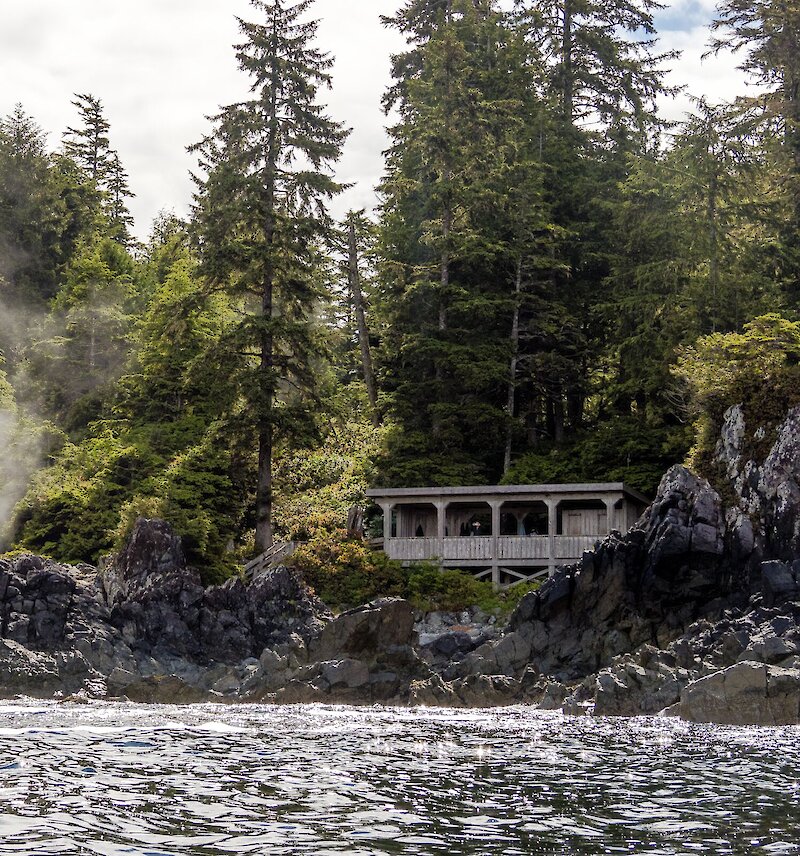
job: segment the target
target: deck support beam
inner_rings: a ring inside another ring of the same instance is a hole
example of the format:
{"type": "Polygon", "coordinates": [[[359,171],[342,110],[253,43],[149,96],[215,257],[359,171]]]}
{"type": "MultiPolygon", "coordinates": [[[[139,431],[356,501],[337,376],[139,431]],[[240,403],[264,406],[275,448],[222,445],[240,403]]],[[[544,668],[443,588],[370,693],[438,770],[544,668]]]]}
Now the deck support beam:
{"type": "Polygon", "coordinates": [[[548,552],[550,564],[548,569],[550,577],[554,574],[556,567],[555,560],[556,556],[555,539],[557,532],[557,526],[558,502],[556,499],[548,498],[544,500],[548,509],[548,535],[549,541],[548,552]]]}
{"type": "Polygon", "coordinates": [[[446,537],[446,514],[449,503],[440,499],[434,503],[436,508],[437,516],[437,538],[441,540],[446,537]]]}
{"type": "Polygon", "coordinates": [[[392,516],[394,505],[393,503],[379,503],[383,513],[383,530],[384,544],[387,546],[392,537],[392,516]]]}
{"type": "Polygon", "coordinates": [[[498,539],[500,532],[500,521],[501,509],[503,502],[502,500],[490,500],[491,514],[492,548],[493,563],[492,566],[492,582],[494,590],[499,590],[500,586],[500,570],[498,562],[498,539]]]}

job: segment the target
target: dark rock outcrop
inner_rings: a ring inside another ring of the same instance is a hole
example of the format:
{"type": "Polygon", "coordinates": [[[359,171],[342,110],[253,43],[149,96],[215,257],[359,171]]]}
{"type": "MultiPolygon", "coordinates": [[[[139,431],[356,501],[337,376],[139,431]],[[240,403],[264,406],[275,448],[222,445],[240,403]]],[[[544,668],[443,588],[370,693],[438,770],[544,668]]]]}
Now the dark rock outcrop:
{"type": "MultiPolygon", "coordinates": [[[[796,676],[800,638],[800,408],[793,409],[775,433],[773,447],[762,463],[745,459],[749,430],[763,440],[767,429],[746,425],[741,407],[729,409],[716,451],[717,463],[729,480],[733,502],[726,507],[711,484],[678,465],[663,477],[655,500],[628,534],[613,533],[577,564],[563,569],[522,600],[502,638],[481,645],[441,673],[445,679],[415,689],[416,696],[459,705],[457,681],[476,676],[504,676],[514,700],[553,705],[553,687],[565,711],[582,711],[592,706],[596,714],[630,715],[654,713],[670,707],[696,719],[705,699],[723,683],[723,670],[734,668],[733,675],[746,674],[738,665],[748,660],[779,671],[781,692],[789,698],[780,709],[792,720],[792,682],[796,676]]],[[[765,677],[750,688],[748,723],[785,721],[773,711],[775,687],[765,677]]],[[[717,706],[707,703],[709,721],[735,721],[736,714],[721,712],[734,703],[732,690],[717,706]]]]}
{"type": "Polygon", "coordinates": [[[204,588],[195,572],[187,567],[180,542],[163,521],[138,521],[125,548],[100,575],[100,589],[110,612],[111,624],[119,630],[126,643],[136,650],[154,651],[163,650],[203,663],[218,661],[233,664],[249,657],[258,657],[265,647],[286,642],[293,632],[307,639],[319,631],[328,612],[320,600],[311,594],[297,573],[285,567],[275,568],[259,576],[248,587],[237,577],[222,585],[204,588]]]}
{"type": "Polygon", "coordinates": [[[412,679],[430,672],[415,653],[414,612],[406,602],[396,599],[377,601],[334,618],[293,569],[280,566],[267,571],[247,585],[235,578],[220,586],[203,587],[196,572],[187,566],[180,542],[163,521],[138,520],[126,547],[101,573],[87,566],[74,568],[29,555],[0,563],[0,695],[122,695],[137,701],[189,702],[212,698],[235,700],[265,699],[369,702],[401,699],[412,679]]]}
{"type": "MultiPolygon", "coordinates": [[[[707,482],[682,467],[674,467],[663,478],[657,499],[630,532],[623,536],[615,532],[578,564],[561,570],[538,590],[526,596],[512,616],[506,634],[498,641],[483,645],[463,659],[462,674],[516,674],[532,661],[540,672],[560,680],[575,680],[609,665],[615,656],[636,650],[643,644],[665,645],[723,597],[728,604],[735,597],[730,569],[724,559],[725,522],[720,499],[707,482]]],[[[738,599],[745,604],[748,595],[741,591],[738,599]]]]}
{"type": "Polygon", "coordinates": [[[255,700],[484,706],[525,703],[569,713],[626,716],[665,711],[699,721],[778,724],[800,722],[800,407],[787,414],[764,461],[745,460],[751,432],[765,440],[766,429],[747,425],[741,408],[729,409],[716,452],[718,467],[729,478],[725,504],[708,482],[677,465],[663,477],[656,499],[627,534],[613,533],[577,564],[563,569],[522,600],[502,633],[483,616],[432,616],[419,623],[423,639],[416,638],[414,613],[406,602],[389,597],[333,617],[291,568],[275,568],[246,585],[239,578],[206,589],[186,562],[180,542],[163,522],[139,520],[125,549],[100,573],[86,566],[68,567],[31,555],[0,561],[0,695],[123,695],[142,701],[255,700]]]}

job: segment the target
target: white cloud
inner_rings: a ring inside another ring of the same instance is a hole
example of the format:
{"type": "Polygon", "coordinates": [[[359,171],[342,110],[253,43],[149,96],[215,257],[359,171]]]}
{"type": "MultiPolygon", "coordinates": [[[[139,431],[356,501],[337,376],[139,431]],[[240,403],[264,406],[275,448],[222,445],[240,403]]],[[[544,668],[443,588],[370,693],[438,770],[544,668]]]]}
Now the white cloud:
{"type": "MultiPolygon", "coordinates": [[[[0,113],[7,114],[18,100],[51,135],[51,144],[58,144],[62,131],[77,120],[70,102],[75,92],[88,92],[102,99],[111,125],[112,143],[119,151],[137,197],[131,204],[140,237],[147,236],[152,219],[162,207],[186,214],[192,190],[189,174],[194,159],[184,151],[210,128],[205,117],[246,92],[247,81],[237,70],[232,44],[239,38],[234,14],[250,19],[257,14],[246,0],[140,0],[135,4],[97,0],[27,0],[4,5],[0,46],[0,78],[5,82],[0,113]]],[[[335,213],[373,204],[372,189],[381,176],[386,138],[380,99],[389,81],[389,55],[403,47],[399,35],[380,26],[379,15],[394,13],[401,0],[318,0],[313,11],[321,20],[319,43],[335,55],[334,90],[327,95],[330,114],[353,128],[338,169],[339,179],[356,185],[337,202],[335,213]]],[[[662,48],[682,48],[684,57],[671,76],[671,82],[688,84],[690,92],[716,98],[731,98],[742,89],[735,58],[727,57],[700,61],[707,39],[706,25],[714,13],[714,0],[675,0],[661,16],[670,24],[662,36],[662,48]]],[[[690,105],[685,95],[664,107],[675,118],[690,105]]]]}
{"type": "MultiPolygon", "coordinates": [[[[192,187],[188,174],[195,160],[185,150],[210,129],[205,117],[246,93],[248,81],[237,69],[232,45],[239,37],[234,14],[250,20],[257,14],[246,0],[141,0],[135,5],[95,0],[28,0],[23,4],[7,4],[0,40],[0,78],[6,82],[0,112],[6,115],[17,101],[49,132],[51,144],[56,146],[64,129],[77,121],[71,102],[74,92],[87,92],[102,99],[111,128],[112,145],[118,149],[136,197],[131,204],[139,236],[146,236],[153,218],[161,208],[187,213],[192,187]]],[[[387,146],[379,100],[389,79],[389,54],[402,46],[398,35],[381,27],[378,16],[395,12],[396,0],[319,0],[313,10],[321,20],[319,44],[336,56],[333,91],[327,94],[330,115],[353,128],[340,165],[340,180],[357,184],[336,207],[341,210],[371,204],[371,190],[382,170],[381,151],[387,146]]]]}
{"type": "Polygon", "coordinates": [[[731,101],[746,90],[745,75],[736,67],[741,61],[741,56],[725,52],[704,56],[708,51],[709,31],[707,26],[698,26],[686,31],[670,31],[662,34],[659,45],[662,50],[680,50],[681,56],[668,75],[668,84],[685,87],[684,91],[673,99],[664,99],[660,106],[666,118],[677,120],[692,110],[692,97],[704,97],[712,103],[731,101]]]}

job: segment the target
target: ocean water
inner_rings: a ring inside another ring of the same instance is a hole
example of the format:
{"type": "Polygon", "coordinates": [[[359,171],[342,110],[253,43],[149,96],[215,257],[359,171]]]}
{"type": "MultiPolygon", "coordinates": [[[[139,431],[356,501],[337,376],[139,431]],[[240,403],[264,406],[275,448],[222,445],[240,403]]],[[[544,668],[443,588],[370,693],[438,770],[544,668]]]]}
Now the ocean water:
{"type": "Polygon", "coordinates": [[[0,703],[0,854],[103,854],[107,856],[165,856],[175,854],[499,854],[800,854],[800,728],[760,729],[693,725],[670,719],[609,719],[569,718],[522,708],[462,711],[312,706],[141,706],[105,703],[81,705],[21,701],[0,703]]]}

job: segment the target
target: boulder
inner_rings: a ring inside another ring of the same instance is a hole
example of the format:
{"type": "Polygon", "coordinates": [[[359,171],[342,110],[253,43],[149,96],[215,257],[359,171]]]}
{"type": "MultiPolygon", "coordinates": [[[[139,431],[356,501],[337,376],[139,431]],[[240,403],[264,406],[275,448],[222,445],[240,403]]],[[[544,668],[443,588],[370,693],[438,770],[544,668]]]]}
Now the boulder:
{"type": "Polygon", "coordinates": [[[119,695],[125,697],[131,701],[152,704],[189,704],[207,701],[214,698],[212,694],[197,687],[190,685],[180,678],[172,675],[159,675],[143,678],[139,678],[130,684],[119,687],[119,695]]]}
{"type": "Polygon", "coordinates": [[[655,714],[679,701],[682,688],[689,682],[689,674],[686,670],[674,669],[663,663],[656,663],[647,668],[630,657],[626,657],[612,667],[602,670],[597,676],[594,709],[594,714],[600,716],[631,716],[655,714]]]}
{"type": "Polygon", "coordinates": [[[744,661],[690,683],[681,693],[680,704],[681,718],[696,722],[709,722],[736,725],[791,725],[800,723],[800,670],[783,668],[752,661],[744,661]]]}
{"type": "Polygon", "coordinates": [[[800,597],[800,582],[794,568],[787,563],[776,560],[761,562],[761,585],[765,606],[770,607],[788,599],[800,597]]]}
{"type": "Polygon", "coordinates": [[[382,654],[412,645],[415,641],[413,611],[408,602],[398,598],[385,598],[342,613],[324,626],[318,637],[309,644],[309,658],[318,661],[335,659],[344,655],[373,663],[382,654]]]}
{"type": "Polygon", "coordinates": [[[12,698],[19,694],[37,697],[50,697],[62,688],[59,670],[54,658],[47,654],[30,650],[18,642],[11,639],[0,639],[0,698],[12,698]]]}
{"type": "Polygon", "coordinates": [[[409,686],[408,703],[411,706],[440,707],[459,707],[463,705],[455,692],[451,684],[445,682],[440,675],[436,674],[422,680],[413,680],[409,686]]]}

